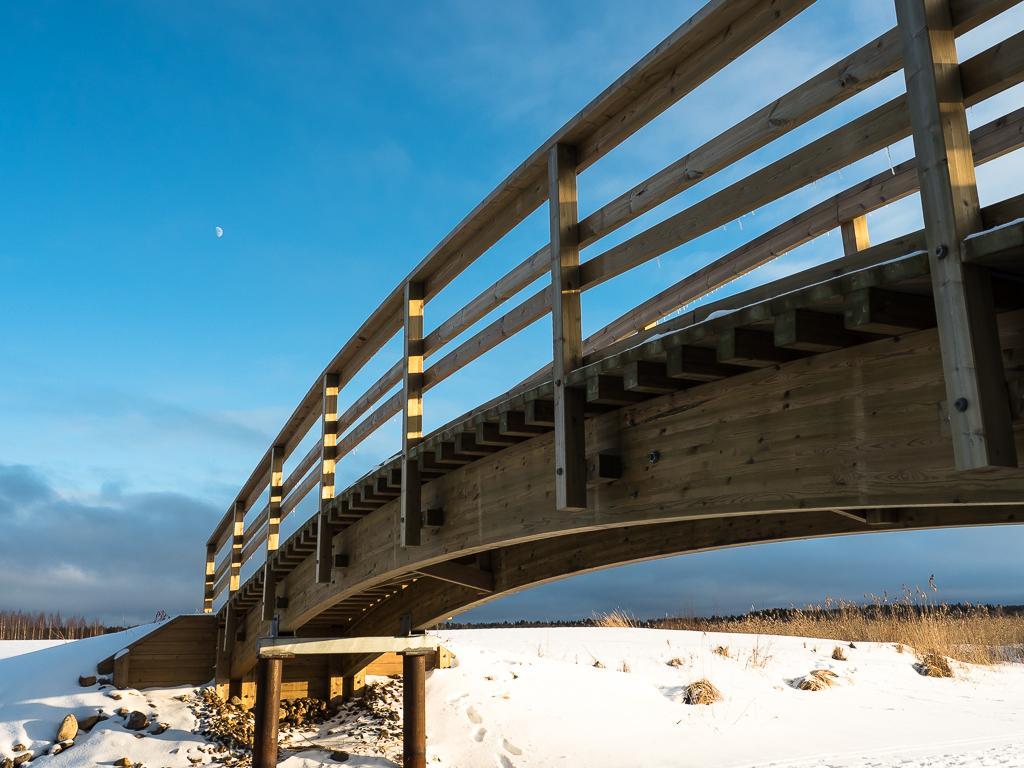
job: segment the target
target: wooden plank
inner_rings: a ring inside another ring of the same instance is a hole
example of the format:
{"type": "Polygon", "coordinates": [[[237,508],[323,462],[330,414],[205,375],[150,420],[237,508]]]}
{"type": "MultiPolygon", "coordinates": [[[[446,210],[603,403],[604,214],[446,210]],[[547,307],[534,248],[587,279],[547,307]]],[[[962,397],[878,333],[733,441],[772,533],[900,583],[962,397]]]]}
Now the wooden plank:
{"type": "Polygon", "coordinates": [[[423,366],[424,304],[424,284],[416,282],[407,282],[405,290],[403,398],[402,487],[400,521],[402,547],[420,545],[422,520],[420,470],[417,461],[408,453],[423,440],[423,366]]]}
{"type": "Polygon", "coordinates": [[[206,544],[206,550],[204,572],[204,592],[203,609],[204,613],[208,614],[212,612],[214,599],[215,571],[216,549],[211,543],[206,544]]]}
{"type": "Polygon", "coordinates": [[[377,637],[329,638],[296,638],[292,637],[262,638],[257,643],[258,654],[262,658],[286,658],[307,655],[401,652],[417,650],[435,650],[441,645],[438,638],[426,634],[401,637],[377,637]]]}
{"type": "MultiPolygon", "coordinates": [[[[982,225],[961,76],[948,0],[896,0],[896,10],[903,43],[907,89],[930,260],[933,290],[949,408],[950,431],[958,470],[1018,465],[992,296],[991,279],[986,269],[963,261],[963,241],[966,236],[982,229],[982,225]]],[[[974,83],[973,91],[985,91],[985,87],[974,83]]]]}
{"type": "Polygon", "coordinates": [[[851,256],[870,247],[870,239],[867,218],[865,214],[843,222],[840,226],[843,245],[845,255],[851,256]]]}
{"type": "Polygon", "coordinates": [[[1019,221],[967,238],[964,244],[964,261],[973,264],[1010,270],[1018,272],[1024,269],[1024,221],[1019,221]]]}
{"type": "Polygon", "coordinates": [[[321,476],[320,480],[321,494],[317,517],[317,540],[316,579],[317,583],[330,583],[333,563],[332,556],[332,542],[335,530],[330,521],[329,514],[329,506],[335,495],[335,481],[338,429],[338,399],[340,388],[340,377],[336,374],[324,374],[323,385],[321,445],[321,476]]]}
{"type": "Polygon", "coordinates": [[[582,364],[582,321],[580,296],[576,156],[575,149],[560,143],[552,148],[549,157],[551,270],[552,282],[550,291],[553,323],[553,362],[555,441],[555,506],[557,511],[577,511],[586,508],[586,473],[583,393],[566,387],[566,377],[582,364]]]}
{"type": "Polygon", "coordinates": [[[244,520],[246,508],[241,500],[234,502],[230,562],[230,570],[229,593],[234,594],[239,588],[240,573],[242,562],[242,552],[244,536],[244,520]]]}

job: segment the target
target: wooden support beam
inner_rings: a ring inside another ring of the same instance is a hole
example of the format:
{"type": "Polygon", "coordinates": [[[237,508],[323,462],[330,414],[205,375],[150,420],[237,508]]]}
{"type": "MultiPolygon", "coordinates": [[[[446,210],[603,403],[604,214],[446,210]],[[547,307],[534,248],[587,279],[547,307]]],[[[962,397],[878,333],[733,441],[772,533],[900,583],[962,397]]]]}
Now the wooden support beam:
{"type": "Polygon", "coordinates": [[[500,432],[498,424],[491,422],[482,422],[477,425],[475,437],[477,444],[484,446],[489,446],[504,447],[515,444],[522,441],[524,437],[507,434],[500,432]]]}
{"type": "Polygon", "coordinates": [[[605,374],[594,373],[587,374],[586,383],[586,400],[590,403],[619,406],[633,404],[647,398],[640,392],[626,390],[622,377],[605,374]]]}
{"type": "Polygon", "coordinates": [[[455,437],[455,444],[457,452],[461,454],[479,457],[490,455],[508,443],[501,443],[497,445],[486,444],[479,442],[475,431],[471,433],[467,432],[457,433],[455,437]]]}
{"type": "Polygon", "coordinates": [[[592,485],[606,484],[622,478],[623,468],[622,459],[620,454],[605,451],[591,456],[588,462],[588,483],[592,485]]]}
{"type": "Polygon", "coordinates": [[[204,598],[203,607],[204,613],[211,613],[213,608],[214,596],[215,574],[216,548],[213,544],[208,543],[206,547],[206,551],[204,571],[204,598]]]}
{"type": "Polygon", "coordinates": [[[717,352],[718,360],[723,363],[753,367],[765,367],[792,361],[804,357],[806,353],[776,346],[772,333],[748,328],[732,328],[724,331],[719,336],[717,352]]]}
{"type": "Polygon", "coordinates": [[[746,372],[746,368],[719,363],[716,350],[707,348],[691,346],[677,346],[666,350],[666,375],[675,378],[696,381],[715,381],[735,375],[746,372]]]}
{"type": "Polygon", "coordinates": [[[797,309],[780,314],[775,317],[774,342],[776,346],[810,352],[826,352],[876,340],[883,337],[879,335],[850,330],[845,327],[843,315],[826,313],[802,309],[797,309]]]}
{"type": "Polygon", "coordinates": [[[403,401],[403,464],[400,524],[402,546],[416,546],[420,544],[420,530],[422,525],[421,490],[419,467],[417,461],[409,456],[409,450],[421,442],[423,435],[423,363],[424,309],[425,289],[423,283],[407,282],[405,286],[403,401]]]}
{"type": "Polygon", "coordinates": [[[988,270],[964,261],[963,238],[983,229],[953,23],[948,0],[896,0],[897,17],[903,46],[905,79],[918,171],[947,396],[956,468],[963,470],[990,467],[1017,467],[1017,456],[988,270]]]}
{"type": "Polygon", "coordinates": [[[332,567],[332,541],[337,530],[330,520],[330,505],[336,493],[335,484],[338,430],[338,400],[340,389],[340,375],[328,372],[323,379],[321,446],[321,490],[317,524],[317,551],[315,569],[315,583],[325,584],[330,582],[332,567]]]}
{"type": "Polygon", "coordinates": [[[870,239],[866,215],[861,215],[852,219],[842,222],[840,227],[844,251],[844,255],[851,256],[870,247],[870,239]]]}
{"type": "Polygon", "coordinates": [[[623,370],[623,386],[626,391],[639,393],[660,394],[670,393],[686,387],[696,382],[668,376],[666,366],[659,362],[639,360],[628,364],[623,370]]]}
{"type": "Polygon", "coordinates": [[[848,329],[887,335],[898,335],[936,326],[935,307],[931,297],[913,294],[901,293],[879,288],[865,288],[853,291],[844,297],[844,325],[848,329]]]}
{"type": "Polygon", "coordinates": [[[233,508],[233,518],[230,559],[230,570],[229,593],[233,595],[238,590],[240,583],[240,575],[244,542],[244,521],[246,510],[243,500],[235,500],[233,508]]]}
{"type": "Polygon", "coordinates": [[[264,566],[264,574],[262,604],[262,619],[269,622],[274,616],[274,598],[277,586],[275,573],[270,564],[272,557],[279,547],[279,532],[281,517],[281,507],[283,499],[283,466],[285,451],[283,446],[275,445],[271,447],[270,470],[270,480],[268,489],[266,559],[264,566]]]}
{"type": "Polygon", "coordinates": [[[550,216],[551,296],[553,327],[553,369],[555,425],[555,506],[558,511],[578,511],[586,509],[586,476],[584,410],[584,393],[566,386],[567,376],[581,366],[583,355],[576,167],[577,161],[575,149],[565,144],[554,144],[548,153],[548,179],[550,216]]]}
{"type": "Polygon", "coordinates": [[[471,463],[476,457],[466,454],[459,453],[456,449],[455,443],[450,441],[443,441],[437,444],[435,451],[435,455],[438,461],[450,464],[461,465],[471,463]]]}
{"type": "Polygon", "coordinates": [[[972,264],[990,267],[1014,269],[1018,271],[1024,269],[1024,221],[1005,225],[980,234],[969,237],[964,244],[964,260],[972,264]]]}

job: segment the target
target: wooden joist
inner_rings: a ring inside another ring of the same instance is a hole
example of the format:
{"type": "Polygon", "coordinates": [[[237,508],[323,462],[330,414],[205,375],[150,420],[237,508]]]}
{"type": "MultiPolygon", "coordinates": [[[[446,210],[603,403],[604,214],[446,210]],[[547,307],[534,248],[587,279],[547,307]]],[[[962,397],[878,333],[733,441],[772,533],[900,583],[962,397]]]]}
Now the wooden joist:
{"type": "Polygon", "coordinates": [[[664,394],[678,390],[695,383],[694,379],[688,380],[681,377],[669,375],[665,364],[654,361],[645,361],[640,360],[629,363],[623,370],[623,387],[626,391],[631,392],[650,394],[664,394]]]}
{"type": "Polygon", "coordinates": [[[862,288],[845,295],[844,322],[847,329],[886,335],[897,335],[936,326],[936,319],[934,303],[930,296],[903,293],[876,287],[862,288]]]}
{"type": "Polygon", "coordinates": [[[555,451],[555,506],[558,511],[574,511],[586,508],[586,473],[583,393],[566,386],[567,375],[582,365],[582,323],[576,166],[577,158],[575,149],[565,144],[556,144],[550,151],[548,160],[551,260],[551,277],[550,297],[553,325],[553,363],[555,451]]]}
{"type": "Polygon", "coordinates": [[[844,315],[802,309],[794,309],[775,316],[774,335],[775,346],[809,352],[826,352],[875,340],[881,336],[850,330],[844,325],[844,315]]]}
{"type": "Polygon", "coordinates": [[[719,362],[734,365],[754,367],[765,367],[793,361],[806,355],[797,349],[778,347],[771,332],[742,327],[734,327],[724,331],[718,338],[717,355],[719,362]]]}

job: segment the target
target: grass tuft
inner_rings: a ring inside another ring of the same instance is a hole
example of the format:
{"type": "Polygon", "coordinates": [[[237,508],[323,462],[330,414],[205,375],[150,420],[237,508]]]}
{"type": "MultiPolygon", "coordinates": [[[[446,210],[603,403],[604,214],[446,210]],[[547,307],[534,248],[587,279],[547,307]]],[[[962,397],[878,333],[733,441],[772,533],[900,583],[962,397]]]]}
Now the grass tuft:
{"type": "Polygon", "coordinates": [[[792,684],[800,690],[813,691],[820,691],[832,687],[838,681],[838,675],[830,670],[824,669],[815,669],[804,676],[796,679],[792,684]]]}
{"type": "Polygon", "coordinates": [[[838,661],[846,661],[847,657],[844,650],[842,646],[836,646],[832,652],[831,659],[838,661]]]}
{"type": "Polygon", "coordinates": [[[947,659],[943,656],[936,653],[925,653],[914,667],[921,675],[929,677],[946,678],[951,678],[955,675],[947,659]]]}
{"type": "Polygon", "coordinates": [[[684,697],[684,703],[691,705],[709,705],[717,702],[722,699],[722,693],[708,679],[700,679],[686,686],[684,697]]]}

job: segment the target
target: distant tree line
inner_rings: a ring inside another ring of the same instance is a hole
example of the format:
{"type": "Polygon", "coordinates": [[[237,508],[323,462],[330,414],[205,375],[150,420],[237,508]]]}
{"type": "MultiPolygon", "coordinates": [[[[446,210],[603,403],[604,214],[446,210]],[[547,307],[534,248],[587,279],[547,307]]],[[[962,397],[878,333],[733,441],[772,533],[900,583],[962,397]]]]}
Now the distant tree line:
{"type": "Polygon", "coordinates": [[[73,640],[96,636],[122,630],[124,627],[107,626],[95,619],[91,620],[78,616],[63,616],[58,612],[49,613],[45,612],[9,611],[0,610],[0,640],[73,640]]]}

